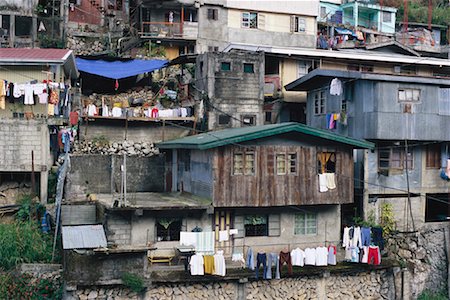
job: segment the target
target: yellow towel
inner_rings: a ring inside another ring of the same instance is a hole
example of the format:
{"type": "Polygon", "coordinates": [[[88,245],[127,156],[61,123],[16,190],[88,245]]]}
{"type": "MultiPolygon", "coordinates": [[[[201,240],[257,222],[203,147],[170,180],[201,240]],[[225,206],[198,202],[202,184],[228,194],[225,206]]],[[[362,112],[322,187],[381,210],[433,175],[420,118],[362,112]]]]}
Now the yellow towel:
{"type": "Polygon", "coordinates": [[[215,271],[214,256],[210,255],[205,255],[204,258],[204,273],[207,274],[213,274],[215,271]]]}

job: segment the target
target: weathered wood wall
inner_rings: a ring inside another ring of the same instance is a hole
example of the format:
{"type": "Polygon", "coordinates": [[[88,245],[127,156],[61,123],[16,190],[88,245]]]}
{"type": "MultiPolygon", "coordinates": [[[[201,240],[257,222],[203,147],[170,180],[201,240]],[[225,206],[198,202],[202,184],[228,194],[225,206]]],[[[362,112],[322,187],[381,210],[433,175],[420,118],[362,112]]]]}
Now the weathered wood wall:
{"type": "Polygon", "coordinates": [[[340,204],[353,202],[353,180],[354,174],[351,148],[331,148],[299,146],[254,146],[256,171],[254,175],[233,175],[233,151],[242,151],[242,147],[234,146],[228,146],[215,149],[214,164],[214,207],[221,207],[262,207],[296,205],[340,204]],[[337,188],[323,193],[319,192],[317,167],[317,151],[336,151],[336,184],[337,188]],[[297,174],[276,175],[275,164],[275,153],[297,153],[297,174]]]}

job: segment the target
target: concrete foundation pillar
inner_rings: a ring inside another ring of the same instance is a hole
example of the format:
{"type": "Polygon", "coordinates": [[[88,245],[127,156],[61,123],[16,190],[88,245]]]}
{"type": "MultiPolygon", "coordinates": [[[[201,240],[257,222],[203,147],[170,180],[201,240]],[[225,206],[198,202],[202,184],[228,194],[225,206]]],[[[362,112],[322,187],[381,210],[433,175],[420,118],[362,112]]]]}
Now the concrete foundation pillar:
{"type": "Polygon", "coordinates": [[[10,21],[9,38],[10,42],[9,45],[11,48],[14,47],[15,37],[15,15],[10,15],[10,21]]]}
{"type": "Polygon", "coordinates": [[[43,171],[41,172],[40,173],[40,200],[42,204],[46,204],[48,199],[48,171],[43,171]]]}

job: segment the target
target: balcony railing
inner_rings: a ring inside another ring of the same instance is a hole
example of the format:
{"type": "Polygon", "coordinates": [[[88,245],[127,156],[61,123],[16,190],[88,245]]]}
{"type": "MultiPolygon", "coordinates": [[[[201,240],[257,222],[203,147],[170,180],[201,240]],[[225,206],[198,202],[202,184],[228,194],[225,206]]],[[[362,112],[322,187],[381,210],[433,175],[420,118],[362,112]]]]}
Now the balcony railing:
{"type": "Polygon", "coordinates": [[[140,35],[150,37],[171,38],[183,38],[183,23],[157,22],[141,22],[141,30],[140,35]]]}

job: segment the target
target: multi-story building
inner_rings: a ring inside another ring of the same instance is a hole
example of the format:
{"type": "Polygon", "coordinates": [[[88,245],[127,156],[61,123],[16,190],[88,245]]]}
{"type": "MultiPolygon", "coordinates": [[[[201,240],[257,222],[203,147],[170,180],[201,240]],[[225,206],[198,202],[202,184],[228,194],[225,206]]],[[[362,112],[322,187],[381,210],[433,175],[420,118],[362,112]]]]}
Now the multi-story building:
{"type": "Polygon", "coordinates": [[[196,1],[191,0],[167,1],[159,1],[147,0],[140,3],[140,25],[139,29],[141,38],[150,40],[165,47],[167,58],[173,58],[183,53],[201,53],[209,51],[221,51],[230,43],[241,43],[309,48],[315,48],[316,24],[316,19],[319,1],[259,1],[255,2],[247,1],[228,1],[220,0],[196,1]]]}
{"type": "Polygon", "coordinates": [[[363,138],[375,142],[376,150],[358,155],[357,172],[362,171],[357,179],[361,181],[360,190],[363,195],[362,207],[366,216],[373,213],[378,217],[383,203],[392,203],[394,210],[398,230],[411,230],[424,226],[426,222],[444,221],[449,219],[448,184],[445,171],[447,167],[449,134],[443,129],[449,126],[450,81],[448,80],[450,61],[440,59],[418,59],[414,57],[393,55],[377,57],[373,55],[361,63],[358,70],[351,64],[330,70],[325,67],[319,68],[286,86],[287,90],[307,91],[307,121],[309,125],[356,138],[363,138]]]}

